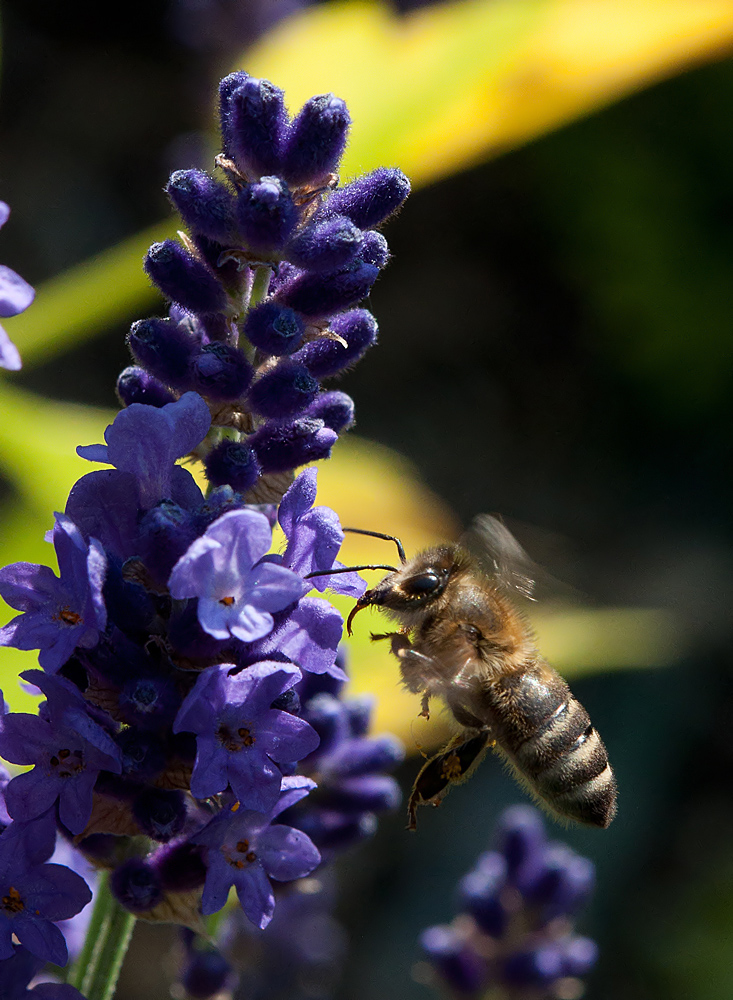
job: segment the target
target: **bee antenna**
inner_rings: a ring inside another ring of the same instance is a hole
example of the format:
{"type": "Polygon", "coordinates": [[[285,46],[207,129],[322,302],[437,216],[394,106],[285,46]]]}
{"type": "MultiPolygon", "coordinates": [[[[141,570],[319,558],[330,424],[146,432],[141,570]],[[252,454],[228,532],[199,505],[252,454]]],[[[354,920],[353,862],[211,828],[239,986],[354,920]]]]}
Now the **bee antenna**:
{"type": "Polygon", "coordinates": [[[370,530],[347,527],[341,527],[344,532],[356,533],[368,536],[379,538],[383,540],[393,541],[396,545],[401,563],[403,564],[407,561],[403,545],[400,539],[395,536],[370,530]]]}
{"type": "Polygon", "coordinates": [[[398,572],[397,568],[389,565],[375,564],[362,565],[336,568],[320,571],[314,571],[304,575],[302,579],[307,579],[319,576],[328,576],[341,573],[362,571],[363,570],[386,570],[392,572],[398,572]]]}

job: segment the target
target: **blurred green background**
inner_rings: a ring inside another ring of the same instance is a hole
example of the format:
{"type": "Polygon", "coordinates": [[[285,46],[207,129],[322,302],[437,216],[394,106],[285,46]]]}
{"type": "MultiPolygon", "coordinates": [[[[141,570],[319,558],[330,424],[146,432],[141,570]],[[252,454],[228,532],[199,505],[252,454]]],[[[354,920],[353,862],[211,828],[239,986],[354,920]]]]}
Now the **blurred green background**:
{"type": "MultiPolygon", "coordinates": [[[[358,435],[395,451],[348,443],[321,475],[324,498],[350,521],[403,535],[410,549],[455,531],[480,511],[501,512],[535,556],[587,598],[573,618],[550,615],[541,631],[607,743],[621,786],[619,816],[608,832],[557,831],[599,865],[599,891],[583,926],[600,941],[602,960],[587,989],[591,1000],[716,1000],[733,995],[733,846],[730,463],[733,338],[733,60],[733,5],[708,1],[629,3],[478,0],[447,5],[324,3],[298,13],[296,3],[175,0],[117,7],[113,28],[99,4],[3,0],[0,96],[0,196],[13,210],[0,238],[0,259],[40,288],[36,304],[6,326],[28,361],[25,371],[0,383],[3,559],[48,559],[42,535],[84,463],[70,464],[74,444],[96,442],[115,403],[113,382],[128,361],[123,340],[130,321],[160,308],[140,269],[141,253],[158,232],[175,228],[162,189],[170,169],[210,164],[213,93],[217,78],[236,66],[270,74],[296,104],[313,92],[331,88],[348,100],[356,123],[346,174],[386,162],[411,172],[417,189],[387,232],[394,257],[369,302],[380,323],[381,343],[342,384],[357,402],[358,435]]],[[[342,862],[343,915],[354,948],[339,996],[349,1000],[428,997],[410,977],[419,929],[453,916],[452,886],[485,844],[498,810],[522,795],[492,759],[410,836],[400,814],[383,822],[376,840],[342,862]]],[[[159,957],[171,940],[167,929],[140,927],[119,995],[127,1000],[164,996],[159,957]]],[[[367,621],[352,657],[359,690],[379,686],[411,739],[392,663],[367,661],[367,621]]],[[[2,686],[10,687],[16,662],[4,649],[2,686]]],[[[401,774],[406,789],[417,767],[414,757],[401,774]]]]}

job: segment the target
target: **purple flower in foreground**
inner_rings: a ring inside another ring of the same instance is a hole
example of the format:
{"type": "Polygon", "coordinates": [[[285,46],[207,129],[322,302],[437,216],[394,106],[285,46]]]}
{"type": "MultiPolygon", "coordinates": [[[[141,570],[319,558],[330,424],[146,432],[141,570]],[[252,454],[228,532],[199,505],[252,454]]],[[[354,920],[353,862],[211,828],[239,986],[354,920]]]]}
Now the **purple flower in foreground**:
{"type": "Polygon", "coordinates": [[[13,956],[0,961],[0,983],[2,1000],[84,1000],[82,994],[75,988],[67,984],[48,982],[40,983],[33,987],[28,986],[45,964],[43,960],[37,957],[21,946],[13,945],[13,956]]]}
{"type": "MultiPolygon", "coordinates": [[[[336,558],[344,539],[338,516],[333,510],[325,506],[313,507],[317,489],[317,470],[311,467],[300,474],[285,494],[279,507],[278,518],[288,543],[283,558],[283,564],[304,576],[309,573],[343,567],[336,558]]],[[[366,583],[355,573],[316,576],[312,578],[312,584],[319,592],[329,588],[346,596],[360,597],[366,589],[366,583]]]]}
{"type": "Polygon", "coordinates": [[[229,783],[242,808],[267,812],[274,807],[279,797],[282,775],[276,764],[300,760],[317,748],[320,739],[308,723],[294,715],[270,708],[273,701],[301,679],[300,670],[291,664],[270,662],[254,664],[234,675],[230,674],[231,665],[223,664],[203,672],[184,701],[173,727],[175,732],[187,731],[197,733],[197,755],[191,780],[191,792],[197,798],[203,799],[224,791],[229,783]]]}
{"type": "Polygon", "coordinates": [[[106,445],[97,444],[77,447],[77,453],[86,460],[111,464],[121,471],[133,473],[138,478],[141,507],[148,509],[163,499],[172,499],[184,506],[201,501],[201,495],[190,473],[175,464],[176,460],[188,454],[201,443],[210,427],[211,419],[207,405],[197,393],[188,392],[175,402],[158,407],[135,402],[120,412],[105,431],[106,445]]]}
{"type": "Polygon", "coordinates": [[[0,630],[0,644],[25,650],[40,649],[39,663],[47,672],[55,672],[65,663],[77,647],[92,648],[98,644],[100,632],[106,625],[106,614],[102,593],[106,569],[106,556],[100,544],[93,538],[87,544],[76,526],[65,515],[57,514],[52,536],[61,573],[59,578],[46,566],[20,562],[0,569],[0,594],[10,606],[23,612],[0,630]]]}
{"type": "Polygon", "coordinates": [[[60,821],[75,835],[82,832],[91,815],[94,784],[101,769],[121,773],[121,752],[109,735],[89,717],[86,703],[76,687],[64,678],[32,670],[20,675],[41,689],[48,699],[44,717],[21,713],[8,714],[0,720],[0,755],[12,763],[36,766],[12,779],[5,790],[6,805],[11,816],[17,820],[30,820],[41,815],[58,800],[60,821]]]}
{"type": "Polygon", "coordinates": [[[268,634],[273,628],[272,613],[282,610],[297,601],[303,594],[305,585],[298,575],[279,565],[259,561],[268,552],[271,542],[270,524],[264,514],[251,510],[238,510],[226,513],[212,524],[201,538],[196,539],[174,567],[169,580],[170,594],[177,599],[198,597],[198,617],[202,628],[215,638],[227,640],[231,635],[245,642],[251,642],[268,634]]]}
{"type": "Polygon", "coordinates": [[[225,905],[230,887],[234,885],[245,914],[252,923],[261,928],[266,927],[273,915],[275,902],[270,879],[285,882],[304,877],[320,863],[320,854],[307,835],[291,827],[280,824],[272,825],[273,818],[307,794],[316,784],[305,777],[283,779],[283,790],[276,808],[268,815],[243,809],[225,811],[216,817],[194,838],[194,842],[206,847],[207,876],[202,899],[202,913],[206,915],[216,912],[225,905]]]}
{"type": "MultiPolygon", "coordinates": [[[[35,296],[35,290],[13,270],[4,265],[0,265],[0,318],[12,317],[24,311],[32,302],[35,296]]],[[[8,336],[4,328],[0,324],[0,367],[15,371],[23,367],[18,350],[8,336]]],[[[0,201],[0,230],[9,217],[10,209],[5,202],[0,201]]]]}
{"type": "Polygon", "coordinates": [[[91,892],[81,877],[62,865],[44,863],[36,841],[37,824],[20,824],[14,823],[0,837],[0,961],[13,958],[15,954],[12,941],[13,934],[27,950],[43,961],[50,961],[63,966],[67,960],[67,949],[63,934],[53,922],[70,918],[80,911],[91,899],[91,892]]]}

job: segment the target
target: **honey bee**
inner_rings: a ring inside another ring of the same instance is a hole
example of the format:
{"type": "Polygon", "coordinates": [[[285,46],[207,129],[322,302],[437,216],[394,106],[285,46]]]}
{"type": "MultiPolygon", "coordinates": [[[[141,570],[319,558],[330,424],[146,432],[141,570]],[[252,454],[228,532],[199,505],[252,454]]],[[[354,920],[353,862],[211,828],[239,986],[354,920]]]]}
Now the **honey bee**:
{"type": "Polygon", "coordinates": [[[349,634],[355,615],[366,607],[377,607],[399,624],[399,630],[372,637],[389,640],[408,691],[422,695],[422,715],[428,715],[430,698],[440,697],[461,728],[446,747],[424,765],[415,782],[409,805],[409,827],[415,829],[417,806],[429,803],[437,805],[453,784],[468,778],[490,745],[509,762],[521,783],[556,815],[606,829],[616,814],[617,787],[604,744],[587,714],[562,677],[541,657],[529,625],[508,594],[513,591],[532,596],[534,566],[511,534],[499,520],[486,516],[475,521],[486,555],[479,559],[460,544],[441,545],[406,559],[401,543],[395,537],[353,529],[345,529],[392,540],[397,544],[401,566],[357,567],[390,569],[389,574],[360,597],[346,621],[349,634]]]}

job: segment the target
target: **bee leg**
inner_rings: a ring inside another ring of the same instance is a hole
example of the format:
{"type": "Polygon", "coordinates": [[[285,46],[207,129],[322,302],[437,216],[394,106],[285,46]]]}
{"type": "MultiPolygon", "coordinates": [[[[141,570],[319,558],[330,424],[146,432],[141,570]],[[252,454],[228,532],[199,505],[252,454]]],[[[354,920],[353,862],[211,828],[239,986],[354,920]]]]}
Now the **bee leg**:
{"type": "Polygon", "coordinates": [[[416,830],[417,822],[417,810],[419,806],[429,804],[437,807],[453,785],[467,780],[480,762],[487,747],[492,742],[489,730],[485,730],[467,740],[465,732],[456,734],[444,749],[427,761],[420,770],[415,781],[408,805],[408,830],[416,830]]]}
{"type": "Polygon", "coordinates": [[[430,715],[429,705],[430,697],[430,693],[426,691],[423,694],[421,702],[421,710],[418,717],[423,717],[429,721],[430,715]]]}
{"type": "Polygon", "coordinates": [[[388,639],[395,640],[395,639],[404,638],[403,634],[397,632],[379,633],[375,633],[371,632],[370,637],[371,641],[380,641],[388,639]]]}

